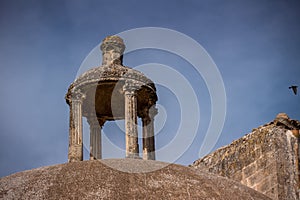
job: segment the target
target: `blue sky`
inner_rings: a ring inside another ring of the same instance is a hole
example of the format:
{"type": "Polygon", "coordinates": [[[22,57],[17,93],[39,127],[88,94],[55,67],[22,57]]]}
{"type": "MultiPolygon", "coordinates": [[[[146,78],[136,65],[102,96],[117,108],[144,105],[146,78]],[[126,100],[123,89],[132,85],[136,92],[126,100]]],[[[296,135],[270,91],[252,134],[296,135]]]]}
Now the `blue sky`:
{"type": "MultiPolygon", "coordinates": [[[[32,1],[9,1],[1,0],[0,5],[0,86],[1,101],[0,108],[0,176],[4,176],[15,172],[47,165],[67,162],[68,132],[68,107],[64,100],[64,96],[70,83],[75,79],[77,71],[86,56],[104,37],[134,28],[145,27],[162,27],[172,29],[188,35],[203,46],[217,65],[224,81],[227,98],[227,113],[224,128],[215,148],[225,145],[249,132],[254,128],[273,120],[278,112],[286,112],[292,119],[300,119],[300,97],[292,94],[288,87],[292,84],[300,84],[300,36],[300,3],[296,1],[275,1],[264,0],[242,1],[196,1],[98,1],[94,0],[86,1],[72,0],[32,1]]],[[[124,60],[124,64],[133,66],[149,62],[169,64],[189,78],[200,102],[201,116],[199,135],[188,150],[176,163],[187,165],[197,159],[203,133],[207,129],[210,117],[210,107],[209,94],[203,81],[193,76],[193,68],[180,69],[180,66],[189,66],[185,61],[171,54],[157,51],[147,50],[130,54],[124,60]]],[[[161,87],[158,94],[162,105],[166,106],[169,118],[163,128],[164,136],[160,136],[156,146],[161,146],[172,137],[172,131],[176,125],[176,113],[180,112],[177,107],[170,107],[166,105],[178,105],[172,96],[173,104],[167,103],[172,94],[168,90],[161,87]]],[[[122,139],[120,135],[111,139],[122,146],[122,139]]],[[[105,128],[106,133],[116,128],[112,125],[105,128]]]]}

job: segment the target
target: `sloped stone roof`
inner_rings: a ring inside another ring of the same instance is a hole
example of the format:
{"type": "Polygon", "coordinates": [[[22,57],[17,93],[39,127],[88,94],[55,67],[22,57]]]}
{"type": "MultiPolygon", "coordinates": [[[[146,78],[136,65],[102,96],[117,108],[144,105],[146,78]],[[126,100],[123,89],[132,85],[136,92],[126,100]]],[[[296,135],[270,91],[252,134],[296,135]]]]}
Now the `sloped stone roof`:
{"type": "Polygon", "coordinates": [[[77,87],[81,85],[84,85],[89,84],[94,82],[105,81],[115,81],[131,79],[134,80],[139,81],[149,86],[155,91],[155,87],[152,81],[149,79],[142,73],[138,71],[128,67],[116,64],[111,64],[113,65],[105,66],[101,66],[93,68],[87,71],[81,75],[74,81],[73,86],[73,87],[77,87]]]}
{"type": "Polygon", "coordinates": [[[197,171],[193,169],[179,165],[163,163],[156,161],[149,161],[134,159],[114,159],[110,160],[104,160],[105,164],[99,160],[93,161],[86,161],[63,164],[35,169],[14,174],[0,179],[0,198],[9,199],[194,199],[235,200],[267,200],[269,198],[256,191],[231,180],[205,172],[197,171]],[[109,167],[106,164],[113,164],[122,167],[126,171],[137,169],[143,171],[153,167],[161,167],[161,169],[146,173],[131,173],[119,171],[109,167]]]}

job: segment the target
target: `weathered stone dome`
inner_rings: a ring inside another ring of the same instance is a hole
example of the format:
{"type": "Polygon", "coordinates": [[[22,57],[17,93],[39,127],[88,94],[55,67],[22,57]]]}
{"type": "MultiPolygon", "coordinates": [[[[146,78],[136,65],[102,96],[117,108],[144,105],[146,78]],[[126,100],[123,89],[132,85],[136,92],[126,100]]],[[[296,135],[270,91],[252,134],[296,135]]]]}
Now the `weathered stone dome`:
{"type": "Polygon", "coordinates": [[[72,84],[72,88],[75,87],[82,89],[91,85],[96,85],[101,82],[110,81],[125,81],[131,79],[140,82],[140,84],[148,88],[153,92],[154,92],[155,94],[156,90],[154,83],[141,72],[138,71],[128,67],[116,64],[112,64],[108,66],[101,66],[93,68],[87,71],[78,77],[72,84]]]}
{"type": "Polygon", "coordinates": [[[114,159],[110,160],[101,160],[77,162],[45,167],[17,173],[0,179],[0,198],[9,199],[110,199],[200,199],[229,200],[266,200],[270,199],[264,195],[234,181],[218,176],[204,172],[197,172],[190,168],[179,165],[171,164],[155,161],[147,161],[135,159],[114,159]],[[116,170],[111,168],[106,165],[112,163],[128,170],[128,171],[137,169],[142,171],[147,168],[156,167],[161,167],[161,169],[147,173],[129,173],[116,170]]]}

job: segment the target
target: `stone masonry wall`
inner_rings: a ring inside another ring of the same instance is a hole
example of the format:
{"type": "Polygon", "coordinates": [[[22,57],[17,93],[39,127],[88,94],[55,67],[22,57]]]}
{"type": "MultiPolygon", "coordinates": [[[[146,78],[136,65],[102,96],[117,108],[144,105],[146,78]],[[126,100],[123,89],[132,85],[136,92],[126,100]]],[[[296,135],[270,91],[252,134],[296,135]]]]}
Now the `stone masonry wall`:
{"type": "Polygon", "coordinates": [[[298,135],[295,136],[292,131],[285,126],[280,126],[274,122],[253,130],[253,132],[235,141],[229,145],[219,149],[213,153],[201,159],[194,162],[191,167],[217,174],[233,179],[274,199],[285,200],[283,199],[293,200],[299,199],[299,144],[298,135]]]}

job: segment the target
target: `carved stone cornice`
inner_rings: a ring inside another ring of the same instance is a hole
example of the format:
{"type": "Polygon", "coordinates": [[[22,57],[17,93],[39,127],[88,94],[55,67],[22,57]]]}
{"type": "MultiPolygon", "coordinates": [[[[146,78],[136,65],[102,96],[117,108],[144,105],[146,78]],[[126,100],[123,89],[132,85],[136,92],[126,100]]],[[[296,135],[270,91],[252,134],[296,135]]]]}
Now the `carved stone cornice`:
{"type": "Polygon", "coordinates": [[[77,88],[79,89],[86,86],[87,85],[96,84],[96,86],[99,82],[112,81],[125,81],[129,79],[130,79],[138,81],[144,86],[150,89],[154,92],[156,92],[155,84],[142,73],[138,71],[125,66],[120,65],[116,64],[111,64],[113,65],[106,66],[102,66],[93,68],[87,71],[81,75],[73,82],[69,88],[69,93],[72,88],[77,88]]]}

